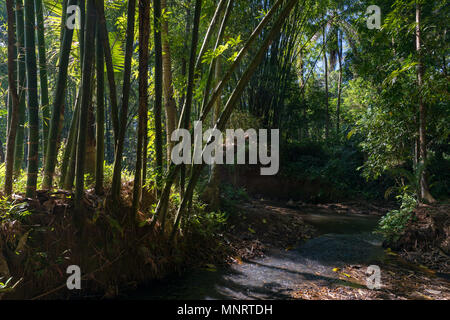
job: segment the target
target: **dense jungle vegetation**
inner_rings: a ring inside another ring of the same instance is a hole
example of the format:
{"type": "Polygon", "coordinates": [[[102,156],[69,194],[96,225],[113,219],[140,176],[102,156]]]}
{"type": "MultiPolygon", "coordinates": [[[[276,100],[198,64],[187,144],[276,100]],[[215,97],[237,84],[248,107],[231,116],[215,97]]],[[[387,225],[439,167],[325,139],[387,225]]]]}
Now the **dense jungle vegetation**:
{"type": "Polygon", "coordinates": [[[20,277],[41,273],[43,277],[30,287],[36,296],[44,290],[47,278],[58,277],[57,265],[66,265],[64,259],[88,266],[85,271],[95,272],[96,268],[109,268],[133,246],[152,271],[143,271],[138,258],[118,265],[113,274],[123,274],[126,268],[133,270],[137,282],[164,275],[193,256],[199,242],[205,243],[204,257],[225,251],[210,241],[236,213],[235,204],[250,197],[318,203],[349,201],[368,203],[393,200],[399,205],[381,218],[379,230],[389,242],[399,238],[419,204],[436,205],[449,202],[450,188],[449,38],[447,32],[450,10],[447,1],[437,0],[263,0],[7,0],[0,3],[0,182],[2,188],[0,206],[0,277],[0,292],[10,290],[20,277]],[[272,179],[290,184],[289,193],[271,183],[257,182],[250,165],[174,164],[170,158],[176,144],[170,138],[179,127],[193,131],[196,120],[202,120],[204,128],[229,129],[280,129],[280,171],[272,179]],[[9,259],[7,251],[28,251],[25,258],[9,259]],[[114,239],[94,248],[103,253],[94,259],[93,243],[100,239],[114,239]],[[366,10],[375,3],[381,9],[377,28],[376,10],[366,10]],[[162,263],[154,256],[176,256],[162,263]],[[138,242],[162,244],[141,246],[138,242]],[[55,243],[64,238],[65,245],[55,243]]]}

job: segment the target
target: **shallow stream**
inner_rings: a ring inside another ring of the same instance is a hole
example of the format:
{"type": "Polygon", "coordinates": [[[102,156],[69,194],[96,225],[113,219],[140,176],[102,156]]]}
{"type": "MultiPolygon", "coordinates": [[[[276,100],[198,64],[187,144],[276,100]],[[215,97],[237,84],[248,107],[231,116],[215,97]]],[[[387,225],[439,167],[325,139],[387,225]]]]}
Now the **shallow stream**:
{"type": "Polygon", "coordinates": [[[203,270],[194,270],[180,277],[171,278],[147,288],[135,292],[130,298],[135,299],[193,300],[214,299],[289,299],[299,283],[312,282],[319,284],[325,284],[340,281],[333,269],[349,264],[365,264],[383,257],[384,252],[381,246],[381,239],[372,233],[378,223],[379,217],[368,215],[320,213],[314,214],[305,214],[299,211],[305,222],[314,226],[318,232],[318,237],[308,240],[293,250],[271,249],[266,252],[265,257],[246,261],[241,264],[234,264],[230,268],[213,271],[203,270]]]}

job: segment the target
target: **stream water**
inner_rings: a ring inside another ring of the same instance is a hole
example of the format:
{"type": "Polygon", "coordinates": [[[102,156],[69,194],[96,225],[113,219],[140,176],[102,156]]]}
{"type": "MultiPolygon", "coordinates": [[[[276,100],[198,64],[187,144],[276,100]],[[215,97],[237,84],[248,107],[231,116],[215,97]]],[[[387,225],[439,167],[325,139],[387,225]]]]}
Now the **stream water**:
{"type": "Polygon", "coordinates": [[[292,250],[272,249],[268,250],[263,258],[259,258],[214,271],[202,270],[194,270],[180,277],[171,278],[135,292],[130,298],[135,299],[193,300],[224,299],[288,299],[299,283],[312,282],[324,284],[340,281],[333,269],[348,264],[364,264],[381,257],[385,254],[381,247],[381,239],[372,233],[378,222],[379,217],[367,215],[343,214],[304,214],[299,212],[305,221],[315,227],[319,233],[318,237],[311,239],[292,250]]]}

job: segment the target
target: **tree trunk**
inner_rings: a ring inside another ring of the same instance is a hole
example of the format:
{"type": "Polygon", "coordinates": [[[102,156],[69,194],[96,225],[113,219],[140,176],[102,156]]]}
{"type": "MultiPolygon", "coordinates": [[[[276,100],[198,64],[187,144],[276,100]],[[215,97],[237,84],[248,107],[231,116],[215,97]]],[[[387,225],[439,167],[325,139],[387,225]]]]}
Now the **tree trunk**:
{"type": "MultiPolygon", "coordinates": [[[[166,120],[166,128],[167,150],[167,166],[170,167],[171,155],[174,144],[171,140],[172,133],[176,128],[176,103],[174,97],[174,93],[172,79],[172,73],[171,52],[169,42],[169,38],[168,23],[167,19],[163,19],[161,28],[162,32],[162,47],[163,53],[162,57],[163,65],[163,80],[164,96],[166,120]]],[[[163,11],[167,10],[166,4],[166,0],[161,0],[161,7],[163,11]]]]}
{"type": "Polygon", "coordinates": [[[75,118],[73,124],[75,124],[73,141],[70,147],[66,147],[67,149],[69,162],[67,168],[67,172],[65,176],[61,175],[61,182],[63,182],[63,189],[68,190],[72,190],[75,177],[76,160],[77,152],[77,147],[79,127],[80,109],[80,104],[78,103],[74,114],[75,118]]]}
{"type": "Polygon", "coordinates": [[[5,156],[3,147],[3,143],[1,139],[0,140],[0,163],[4,163],[5,161],[5,156]]]}
{"type": "Polygon", "coordinates": [[[97,92],[96,101],[97,105],[96,120],[96,159],[95,182],[95,188],[96,194],[101,195],[103,194],[104,170],[104,154],[105,150],[104,139],[104,123],[105,119],[104,102],[104,57],[102,33],[100,29],[99,17],[97,13],[96,42],[96,71],[97,83],[96,94],[97,92]]]}
{"type": "Polygon", "coordinates": [[[328,61],[327,56],[326,41],[327,43],[326,36],[326,26],[324,26],[323,29],[323,44],[324,48],[323,49],[324,63],[325,75],[324,73],[325,87],[325,100],[326,98],[325,104],[325,108],[326,108],[325,112],[326,116],[325,123],[325,138],[328,139],[329,135],[329,101],[328,80],[328,61]]]}
{"type": "Polygon", "coordinates": [[[8,88],[12,103],[12,107],[10,115],[10,121],[9,130],[7,134],[7,143],[6,164],[5,181],[4,192],[6,196],[11,195],[13,182],[14,154],[16,134],[18,120],[19,98],[17,92],[15,73],[15,61],[17,57],[17,53],[15,49],[16,42],[15,41],[15,27],[14,4],[14,0],[7,0],[6,2],[8,26],[8,88]]]}
{"type": "Polygon", "coordinates": [[[147,182],[147,174],[148,154],[148,146],[149,142],[148,137],[149,139],[148,132],[148,109],[145,115],[143,123],[144,123],[144,137],[143,146],[142,173],[142,184],[143,188],[146,184],[147,182]]]}
{"type": "Polygon", "coordinates": [[[19,109],[17,133],[16,137],[15,146],[14,175],[18,177],[22,168],[24,156],[25,120],[26,116],[26,72],[25,59],[24,36],[24,17],[23,0],[16,0],[16,22],[17,36],[18,58],[18,77],[17,86],[19,97],[19,109]]]}
{"type": "Polygon", "coordinates": [[[128,16],[126,36],[126,45],[124,69],[124,77],[122,95],[122,108],[120,117],[119,134],[115,155],[112,186],[112,197],[115,207],[117,207],[119,203],[121,183],[122,160],[127,120],[131,81],[131,63],[133,51],[133,45],[135,21],[135,14],[136,0],[128,0],[128,11],[127,18],[128,16]]]}
{"type": "Polygon", "coordinates": [[[220,0],[217,6],[216,10],[207,30],[206,34],[195,64],[195,69],[196,71],[199,67],[201,62],[201,60],[206,50],[207,45],[211,36],[212,36],[214,28],[227,1],[225,0],[220,0]]]}
{"type": "MultiPolygon", "coordinates": [[[[192,101],[193,97],[195,74],[195,66],[199,32],[200,16],[201,14],[202,0],[196,0],[193,28],[192,34],[190,55],[187,86],[186,97],[181,114],[180,118],[181,128],[189,129],[192,101]]],[[[181,194],[185,194],[184,193],[186,166],[182,165],[181,169],[180,182],[180,186],[181,194]]]]}
{"type": "Polygon", "coordinates": [[[86,0],[78,0],[78,4],[80,9],[80,29],[78,30],[79,46],[80,56],[80,60],[81,70],[83,67],[84,52],[85,44],[85,40],[86,20],[86,0]]]}
{"type": "MultiPolygon", "coordinates": [[[[94,111],[95,107],[94,106],[93,96],[95,85],[94,80],[91,83],[91,96],[89,100],[90,102],[88,110],[88,119],[86,137],[86,141],[85,154],[86,152],[85,161],[85,174],[88,174],[93,177],[95,176],[96,164],[96,121],[94,111]]],[[[93,70],[93,74],[95,73],[93,70]]]]}
{"type": "Polygon", "coordinates": [[[70,0],[62,0],[62,12],[60,28],[60,43],[62,43],[64,34],[65,26],[67,18],[67,13],[68,1],[70,0]]]}
{"type": "Polygon", "coordinates": [[[154,109],[155,127],[155,131],[156,175],[156,188],[159,192],[162,182],[163,163],[162,130],[161,126],[162,126],[161,114],[162,108],[163,77],[162,54],[161,20],[161,0],[153,0],[154,16],[154,32],[155,54],[155,102],[154,109]]]}
{"type": "Polygon", "coordinates": [[[139,97],[138,134],[136,154],[136,163],[134,183],[133,196],[132,211],[133,215],[132,219],[134,220],[139,209],[139,205],[141,201],[142,189],[142,179],[143,164],[144,135],[146,134],[146,125],[145,120],[148,109],[148,79],[149,55],[150,21],[150,2],[145,0],[139,0],[139,97]]]}
{"type": "MultiPolygon", "coordinates": [[[[88,99],[89,103],[88,112],[86,132],[86,142],[84,154],[85,161],[84,168],[84,173],[94,178],[96,166],[95,161],[96,156],[95,121],[93,99],[93,94],[95,86],[94,81],[91,81],[91,90],[89,91],[91,96],[88,99]]],[[[86,52],[86,29],[83,29],[84,39],[83,45],[80,46],[81,52],[86,52]]],[[[84,8],[83,6],[82,11],[81,19],[84,21],[84,25],[87,26],[86,18],[88,18],[87,14],[82,12],[84,8]]],[[[94,68],[95,58],[95,53],[93,53],[92,68],[94,68]]],[[[95,25],[94,28],[94,38],[93,43],[95,43],[95,25]]],[[[92,74],[95,74],[95,69],[92,69],[92,74]]],[[[91,50],[95,50],[95,46],[93,46],[91,50]]],[[[96,16],[96,12],[94,9],[95,14],[96,16]]],[[[82,57],[84,58],[84,54],[82,57]]]]}
{"type": "MultiPolygon", "coordinates": [[[[339,137],[340,129],[340,113],[341,105],[342,85],[343,78],[342,59],[343,52],[342,45],[342,35],[343,37],[342,33],[340,39],[338,39],[338,58],[339,69],[338,90],[337,104],[336,115],[336,132],[338,137],[339,137]]],[[[338,38],[339,38],[339,32],[338,34],[338,38]]]]}
{"type": "MultiPolygon", "coordinates": [[[[219,164],[215,163],[211,165],[211,173],[208,185],[203,196],[209,205],[210,210],[215,211],[219,209],[220,205],[220,190],[219,185],[220,181],[219,168],[219,164]]],[[[222,107],[222,102],[219,97],[216,101],[214,111],[212,115],[212,125],[214,125],[219,119],[222,107]]],[[[217,57],[215,65],[215,79],[217,83],[221,76],[221,66],[220,57],[217,57]]]]}
{"type": "MultiPolygon", "coordinates": [[[[9,131],[11,119],[12,109],[12,99],[11,95],[8,90],[7,99],[7,117],[6,132],[8,133],[9,131]]],[[[14,76],[15,72],[13,70],[13,78],[17,78],[14,76]]],[[[16,56],[15,52],[13,55],[16,56]]]]}
{"type": "Polygon", "coordinates": [[[76,168],[75,201],[75,205],[77,209],[81,209],[81,203],[84,193],[84,181],[86,153],[86,137],[89,113],[89,106],[91,103],[92,91],[92,74],[94,55],[92,48],[94,47],[95,27],[96,18],[94,0],[87,0],[87,12],[85,40],[85,48],[89,48],[89,50],[84,50],[82,77],[82,90],[80,110],[79,127],[77,146],[76,168]]]}
{"type": "Polygon", "coordinates": [[[118,146],[117,145],[117,141],[119,136],[119,123],[118,108],[116,86],[115,81],[114,70],[112,60],[111,50],[109,42],[109,38],[106,25],[106,21],[104,11],[104,0],[96,0],[96,7],[97,13],[99,17],[100,29],[102,36],[103,44],[103,48],[105,56],[105,61],[106,65],[109,88],[110,101],[111,105],[111,117],[114,135],[114,147],[118,146]]]}
{"type": "Polygon", "coordinates": [[[36,195],[37,179],[39,164],[39,106],[37,88],[37,69],[35,35],[35,19],[34,4],[32,0],[26,0],[24,8],[25,20],[25,52],[26,69],[28,98],[28,123],[29,129],[28,156],[27,185],[26,196],[33,199],[36,195]]]}
{"type": "Polygon", "coordinates": [[[302,110],[303,116],[301,120],[302,124],[302,126],[299,133],[299,138],[300,140],[307,139],[308,137],[308,133],[307,104],[305,98],[305,89],[307,78],[305,81],[304,74],[304,57],[302,49],[299,54],[299,74],[301,92],[302,106],[302,110]]]}
{"type": "Polygon", "coordinates": [[[80,103],[79,103],[81,92],[81,88],[79,88],[77,96],[75,102],[75,108],[73,113],[69,130],[69,133],[65,147],[61,167],[61,173],[60,180],[59,184],[61,188],[68,190],[72,188],[73,178],[67,178],[69,174],[73,176],[74,170],[70,169],[75,167],[75,156],[76,154],[75,149],[78,132],[79,107],[80,103]],[[66,184],[66,177],[68,181],[66,184]]]}
{"type": "MultiPolygon", "coordinates": [[[[212,82],[214,75],[214,71],[216,67],[216,60],[219,58],[214,58],[210,63],[208,76],[204,92],[205,92],[204,95],[201,108],[201,112],[203,112],[203,108],[204,109],[210,95],[211,82],[212,82]]],[[[217,49],[222,42],[229,15],[230,15],[231,9],[233,5],[233,0],[229,0],[221,25],[219,29],[216,41],[214,48],[214,50],[218,50],[217,49]]]]}
{"type": "Polygon", "coordinates": [[[40,103],[42,110],[42,115],[43,123],[42,121],[43,133],[43,147],[44,161],[45,163],[48,141],[50,116],[49,105],[48,78],[47,68],[46,49],[44,30],[44,20],[42,0],[35,0],[36,23],[37,27],[38,50],[39,56],[39,66],[40,88],[40,103]]]}
{"type": "MultiPolygon", "coordinates": [[[[55,93],[52,109],[52,114],[50,124],[46,158],[44,171],[43,186],[44,189],[51,189],[53,186],[53,178],[57,161],[58,145],[58,138],[60,131],[61,123],[63,119],[61,116],[64,105],[65,94],[67,85],[68,68],[73,37],[73,30],[66,27],[64,27],[63,40],[61,47],[59,62],[59,71],[57,77],[55,93]]],[[[75,0],[70,0],[68,5],[73,5],[78,2],[75,0]]]]}
{"type": "Polygon", "coordinates": [[[106,131],[105,142],[106,143],[105,148],[106,155],[105,158],[107,164],[109,164],[113,163],[114,159],[114,141],[113,143],[114,138],[111,139],[111,134],[115,134],[113,132],[110,114],[111,111],[110,104],[108,104],[108,99],[106,95],[105,96],[105,127],[106,131]]]}
{"type": "MultiPolygon", "coordinates": [[[[186,8],[186,20],[185,31],[185,35],[183,43],[183,53],[181,61],[181,74],[183,81],[186,81],[187,71],[187,59],[188,45],[188,38],[191,32],[191,27],[190,18],[191,14],[190,5],[190,0],[188,1],[186,8]]],[[[184,104],[185,100],[185,90],[183,90],[179,101],[179,105],[181,108],[184,104]]]]}
{"type": "Polygon", "coordinates": [[[417,74],[419,97],[419,152],[420,188],[420,200],[430,203],[434,203],[435,200],[429,191],[429,188],[427,178],[426,164],[427,156],[426,127],[427,109],[422,97],[423,83],[424,71],[425,73],[424,65],[422,60],[421,37],[421,9],[419,3],[416,1],[416,49],[419,60],[417,70],[417,74]]]}

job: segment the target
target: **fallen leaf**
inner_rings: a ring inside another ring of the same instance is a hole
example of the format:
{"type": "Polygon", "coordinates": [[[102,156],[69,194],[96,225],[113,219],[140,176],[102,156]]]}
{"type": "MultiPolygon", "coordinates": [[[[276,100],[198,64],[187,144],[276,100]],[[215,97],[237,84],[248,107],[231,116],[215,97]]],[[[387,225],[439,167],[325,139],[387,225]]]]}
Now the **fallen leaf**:
{"type": "Polygon", "coordinates": [[[345,273],[340,273],[349,278],[351,277],[351,276],[345,273]]]}

